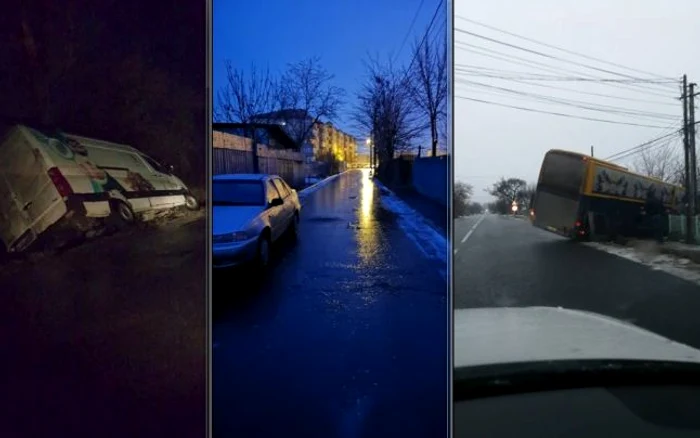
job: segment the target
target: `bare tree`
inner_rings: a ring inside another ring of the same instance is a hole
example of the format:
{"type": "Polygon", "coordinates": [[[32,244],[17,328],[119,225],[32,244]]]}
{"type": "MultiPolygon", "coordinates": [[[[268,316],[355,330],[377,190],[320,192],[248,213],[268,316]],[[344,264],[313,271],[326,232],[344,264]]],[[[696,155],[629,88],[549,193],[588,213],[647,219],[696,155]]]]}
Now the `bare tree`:
{"type": "Polygon", "coordinates": [[[453,213],[454,217],[460,217],[468,214],[470,201],[473,194],[473,186],[461,181],[457,181],[454,183],[453,194],[453,213]]]}
{"type": "Polygon", "coordinates": [[[287,111],[279,111],[279,118],[284,120],[287,127],[287,131],[298,147],[302,147],[305,142],[309,139],[314,128],[321,120],[331,121],[336,118],[343,102],[344,90],[332,84],[334,76],[326,71],[320,64],[320,58],[315,57],[295,63],[289,65],[281,80],[277,89],[276,98],[279,108],[287,111]]]}
{"type": "Polygon", "coordinates": [[[377,158],[382,162],[392,160],[396,153],[410,148],[413,140],[417,138],[422,130],[415,113],[410,97],[405,76],[394,71],[391,66],[385,67],[373,59],[366,63],[368,72],[368,77],[358,96],[358,102],[355,109],[354,117],[359,129],[371,133],[373,143],[377,158]]]}
{"type": "Polygon", "coordinates": [[[670,142],[660,147],[651,148],[641,151],[637,158],[632,165],[634,171],[644,175],[653,177],[669,183],[684,185],[684,164],[683,157],[672,148],[670,142]]]}
{"type": "MultiPolygon", "coordinates": [[[[256,116],[277,109],[278,86],[268,69],[261,71],[253,64],[247,74],[241,69],[235,68],[232,62],[226,60],[226,84],[218,91],[214,114],[215,122],[234,122],[250,124],[256,120],[256,116]]],[[[258,141],[257,130],[252,126],[246,129],[246,134],[252,141],[253,173],[259,173],[259,161],[257,153],[257,145],[258,141]]]]}
{"type": "Polygon", "coordinates": [[[432,45],[427,39],[414,45],[414,61],[408,72],[409,79],[407,83],[409,87],[411,99],[427,120],[427,125],[430,129],[432,156],[436,156],[441,136],[442,121],[447,119],[446,109],[447,105],[447,58],[446,45],[442,44],[432,45]]]}
{"type": "Polygon", "coordinates": [[[521,204],[528,202],[528,185],[526,181],[519,178],[507,178],[502,177],[498,182],[494,183],[491,187],[486,189],[485,191],[497,199],[495,206],[496,210],[502,213],[506,213],[509,211],[512,201],[521,204]]]}
{"type": "Polygon", "coordinates": [[[275,81],[268,70],[260,70],[253,64],[247,74],[241,69],[235,67],[231,61],[226,61],[225,65],[226,71],[226,84],[218,91],[214,114],[215,122],[230,122],[249,123],[253,121],[255,116],[275,109],[276,85],[275,81]]]}

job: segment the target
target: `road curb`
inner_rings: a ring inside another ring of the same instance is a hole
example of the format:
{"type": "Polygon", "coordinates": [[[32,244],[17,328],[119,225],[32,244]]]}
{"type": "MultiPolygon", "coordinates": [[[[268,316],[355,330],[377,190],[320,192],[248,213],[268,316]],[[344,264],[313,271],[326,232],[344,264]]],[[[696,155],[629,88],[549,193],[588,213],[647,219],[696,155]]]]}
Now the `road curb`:
{"type": "Polygon", "coordinates": [[[399,217],[400,226],[409,237],[428,258],[435,259],[443,263],[448,263],[450,255],[449,247],[447,237],[432,225],[428,219],[424,217],[421,213],[414,209],[388,188],[377,179],[373,181],[380,190],[380,196],[383,207],[395,214],[399,217]],[[403,214],[395,209],[391,204],[399,204],[399,209],[410,213],[410,215],[403,214]]]}
{"type": "Polygon", "coordinates": [[[346,170],[346,171],[336,174],[330,176],[316,183],[297,192],[303,205],[306,198],[311,194],[315,192],[333,180],[346,173],[351,170],[346,170]]]}

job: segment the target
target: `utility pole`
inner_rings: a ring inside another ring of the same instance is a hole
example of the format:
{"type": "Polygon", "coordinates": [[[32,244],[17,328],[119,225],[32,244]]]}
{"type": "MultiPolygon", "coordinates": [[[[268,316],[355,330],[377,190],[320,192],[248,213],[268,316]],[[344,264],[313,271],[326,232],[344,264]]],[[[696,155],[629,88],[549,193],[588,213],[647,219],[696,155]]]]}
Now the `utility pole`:
{"type": "MultiPolygon", "coordinates": [[[[697,184],[697,166],[695,140],[695,113],[694,108],[695,88],[696,84],[692,82],[689,86],[689,98],[688,102],[689,122],[688,128],[689,146],[690,170],[690,180],[692,191],[691,210],[694,217],[697,213],[696,204],[698,187],[697,184]]],[[[693,226],[695,221],[693,219],[693,226]]]]}
{"type": "Polygon", "coordinates": [[[695,191],[693,188],[691,177],[691,161],[689,131],[689,113],[688,109],[689,93],[687,79],[687,75],[683,75],[682,92],[681,98],[683,103],[683,137],[684,149],[685,179],[685,184],[687,201],[685,210],[686,216],[686,243],[690,243],[694,242],[694,205],[695,191]]]}
{"type": "Polygon", "coordinates": [[[591,145],[590,149],[591,153],[590,152],[591,157],[594,157],[594,147],[591,145]]]}

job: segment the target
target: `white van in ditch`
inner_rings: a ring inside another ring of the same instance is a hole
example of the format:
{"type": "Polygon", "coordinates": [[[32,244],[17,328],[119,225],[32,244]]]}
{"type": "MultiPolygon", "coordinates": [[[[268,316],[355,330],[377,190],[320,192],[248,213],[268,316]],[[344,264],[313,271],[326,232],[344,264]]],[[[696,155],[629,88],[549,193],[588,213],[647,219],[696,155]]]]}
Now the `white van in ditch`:
{"type": "Polygon", "coordinates": [[[0,237],[8,252],[21,252],[31,245],[43,233],[51,228],[85,229],[85,224],[93,223],[100,218],[110,218],[125,224],[133,222],[140,213],[183,206],[197,210],[198,203],[181,180],[155,161],[132,147],[69,134],[56,134],[52,137],[22,124],[9,129],[0,144],[0,237]]]}

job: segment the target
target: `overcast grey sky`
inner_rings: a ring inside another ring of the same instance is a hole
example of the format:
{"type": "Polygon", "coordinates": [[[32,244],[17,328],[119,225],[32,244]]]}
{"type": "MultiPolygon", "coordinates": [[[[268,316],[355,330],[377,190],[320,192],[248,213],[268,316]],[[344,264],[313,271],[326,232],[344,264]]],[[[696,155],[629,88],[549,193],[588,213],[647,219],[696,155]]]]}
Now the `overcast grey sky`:
{"type": "MultiPolygon", "coordinates": [[[[677,98],[680,93],[677,83],[617,83],[562,80],[574,77],[627,79],[621,76],[562,61],[566,60],[638,78],[653,79],[657,77],[577,56],[477,25],[459,18],[464,17],[487,25],[571,51],[663,77],[679,78],[685,73],[690,81],[700,82],[700,29],[696,24],[700,11],[700,0],[663,1],[659,0],[539,0],[530,2],[519,0],[494,0],[488,1],[454,0],[455,125],[454,140],[455,179],[474,185],[474,201],[484,202],[492,199],[483,191],[502,176],[522,178],[529,182],[536,182],[542,158],[547,150],[557,148],[589,153],[592,144],[596,157],[605,158],[671,131],[681,121],[682,107],[677,98]],[[623,125],[561,117],[464,100],[460,96],[506,105],[620,122],[656,126],[655,128],[623,125]],[[463,33],[458,29],[558,58],[553,59],[463,33]],[[575,106],[543,102],[539,96],[562,99],[575,106]],[[544,80],[532,81],[532,74],[549,76],[544,80]],[[605,112],[582,109],[581,105],[605,110],[605,112]],[[529,94],[524,97],[507,90],[529,94]],[[463,81],[476,82],[483,85],[468,84],[463,81]],[[608,97],[585,94],[598,93],[608,97]],[[575,91],[548,88],[557,87],[575,91]]],[[[630,167],[638,157],[633,156],[617,162],[630,167]]],[[[680,150],[680,142],[672,137],[671,146],[680,150]]]]}

